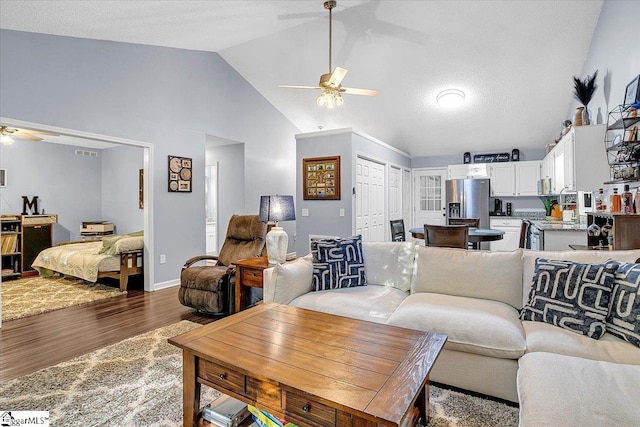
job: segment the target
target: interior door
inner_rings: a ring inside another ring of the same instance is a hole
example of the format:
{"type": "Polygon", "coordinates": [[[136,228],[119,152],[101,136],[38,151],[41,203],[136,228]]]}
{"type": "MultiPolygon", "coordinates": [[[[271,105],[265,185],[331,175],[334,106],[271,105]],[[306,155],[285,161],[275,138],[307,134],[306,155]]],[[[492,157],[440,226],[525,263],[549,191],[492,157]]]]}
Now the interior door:
{"type": "Polygon", "coordinates": [[[402,201],[403,207],[402,218],[404,219],[404,223],[407,225],[412,223],[411,219],[412,205],[412,200],[411,193],[412,195],[411,180],[411,169],[403,169],[402,174],[403,178],[402,183],[402,189],[403,197],[402,201]]]}
{"type": "Polygon", "coordinates": [[[403,208],[402,203],[402,172],[399,167],[391,166],[389,172],[389,220],[401,219],[403,214],[402,209],[403,208]]]}
{"type": "Polygon", "coordinates": [[[386,232],[385,205],[385,195],[386,191],[385,178],[385,165],[363,158],[357,156],[356,163],[356,186],[355,203],[356,207],[355,230],[355,234],[361,234],[363,241],[385,241],[386,232]]]}
{"type": "Polygon", "coordinates": [[[446,221],[445,200],[445,183],[447,172],[447,168],[429,168],[431,169],[414,170],[414,216],[413,227],[422,227],[426,224],[439,225],[445,225],[446,221]]]}

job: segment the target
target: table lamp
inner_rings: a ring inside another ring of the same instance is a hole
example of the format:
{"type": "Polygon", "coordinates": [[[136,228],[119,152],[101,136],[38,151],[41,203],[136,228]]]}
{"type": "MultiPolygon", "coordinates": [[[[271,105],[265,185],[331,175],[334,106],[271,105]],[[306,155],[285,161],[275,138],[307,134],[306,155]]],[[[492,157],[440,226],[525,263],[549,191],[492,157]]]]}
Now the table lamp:
{"type": "Polygon", "coordinates": [[[259,221],[267,223],[270,222],[275,222],[275,226],[267,233],[266,238],[267,255],[269,264],[285,263],[286,259],[286,253],[288,246],[288,236],[282,227],[277,226],[279,221],[286,221],[295,220],[295,214],[293,196],[271,195],[261,197],[259,216],[259,221]]]}

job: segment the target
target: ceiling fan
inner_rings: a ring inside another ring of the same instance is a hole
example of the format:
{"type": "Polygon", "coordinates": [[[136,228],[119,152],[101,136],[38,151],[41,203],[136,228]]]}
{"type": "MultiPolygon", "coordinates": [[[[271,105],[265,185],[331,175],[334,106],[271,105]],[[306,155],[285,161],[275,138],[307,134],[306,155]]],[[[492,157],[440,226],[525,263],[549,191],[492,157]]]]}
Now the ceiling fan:
{"type": "Polygon", "coordinates": [[[16,128],[5,126],[0,126],[0,142],[5,145],[10,145],[15,141],[10,136],[14,136],[18,138],[26,139],[34,141],[41,141],[44,139],[33,134],[38,134],[48,136],[59,136],[58,134],[50,132],[44,131],[28,130],[16,128]]]}
{"type": "Polygon", "coordinates": [[[344,101],[341,95],[344,93],[349,94],[372,96],[377,96],[380,92],[377,90],[367,89],[347,88],[340,85],[348,70],[344,68],[338,67],[332,70],[332,9],[336,7],[337,2],[332,0],[324,2],[324,8],[329,10],[329,73],[321,75],[318,86],[307,86],[279,85],[279,87],[302,89],[320,89],[322,92],[316,101],[319,106],[324,106],[331,109],[337,106],[342,106],[344,101]]]}

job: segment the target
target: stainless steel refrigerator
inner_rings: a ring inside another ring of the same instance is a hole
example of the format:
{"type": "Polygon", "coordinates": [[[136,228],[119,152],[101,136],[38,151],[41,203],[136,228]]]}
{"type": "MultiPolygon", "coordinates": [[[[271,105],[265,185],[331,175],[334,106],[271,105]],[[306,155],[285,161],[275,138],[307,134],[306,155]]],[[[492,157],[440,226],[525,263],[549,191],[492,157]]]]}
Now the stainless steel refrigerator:
{"type": "Polygon", "coordinates": [[[449,218],[480,218],[480,228],[489,228],[490,179],[454,179],[445,181],[446,206],[447,224],[449,223],[449,218]]]}

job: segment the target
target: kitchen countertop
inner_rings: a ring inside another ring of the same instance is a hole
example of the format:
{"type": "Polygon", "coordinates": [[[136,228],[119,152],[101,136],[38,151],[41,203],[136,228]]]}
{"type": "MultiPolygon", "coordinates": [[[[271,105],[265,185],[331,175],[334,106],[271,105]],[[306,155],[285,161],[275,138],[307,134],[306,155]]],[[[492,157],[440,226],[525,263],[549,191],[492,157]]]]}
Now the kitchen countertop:
{"type": "Polygon", "coordinates": [[[534,226],[541,231],[587,231],[587,225],[574,222],[555,221],[543,220],[535,220],[531,221],[534,226]]]}

